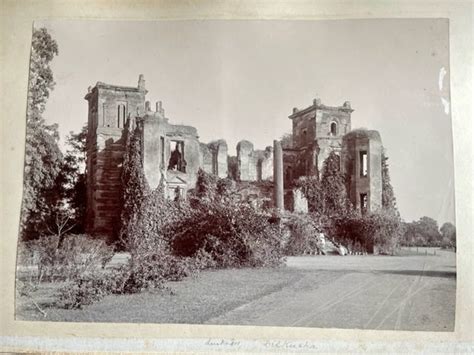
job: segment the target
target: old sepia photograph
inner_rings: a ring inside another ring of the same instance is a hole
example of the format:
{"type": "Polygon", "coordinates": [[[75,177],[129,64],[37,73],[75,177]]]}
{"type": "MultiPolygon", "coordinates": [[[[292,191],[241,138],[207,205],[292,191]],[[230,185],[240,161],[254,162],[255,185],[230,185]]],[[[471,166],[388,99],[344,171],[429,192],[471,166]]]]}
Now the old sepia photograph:
{"type": "Polygon", "coordinates": [[[15,319],[28,321],[232,325],[454,332],[456,303],[456,238],[453,151],[450,88],[449,27],[448,19],[403,19],[303,20],[173,20],[162,21],[42,20],[33,23],[29,67],[22,205],[18,231],[15,306],[15,319]]]}

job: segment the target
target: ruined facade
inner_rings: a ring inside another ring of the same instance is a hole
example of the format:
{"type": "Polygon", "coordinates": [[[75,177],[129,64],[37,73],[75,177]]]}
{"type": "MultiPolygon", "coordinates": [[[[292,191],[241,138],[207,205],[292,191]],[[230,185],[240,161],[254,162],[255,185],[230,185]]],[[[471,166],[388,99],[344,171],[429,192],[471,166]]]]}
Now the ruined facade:
{"type": "Polygon", "coordinates": [[[242,198],[260,208],[290,209],[300,212],[307,211],[304,198],[299,191],[293,191],[293,181],[302,176],[320,174],[323,162],[332,150],[341,157],[341,169],[350,176],[349,195],[354,205],[364,211],[375,210],[381,206],[381,164],[382,144],[378,131],[351,131],[351,115],[353,111],[349,102],[337,107],[324,106],[319,99],[315,99],[312,105],[302,110],[294,109],[289,117],[292,121],[291,147],[282,147],[278,140],[263,150],[256,150],[251,142],[242,139],[236,146],[236,156],[230,156],[227,144],[222,138],[208,143],[199,142],[197,128],[189,126],[172,124],[166,115],[162,104],[159,100],[153,107],[145,99],[146,91],[144,77],[140,75],[137,87],[116,86],[98,82],[94,88],[90,88],[85,98],[89,103],[87,149],[87,231],[92,234],[116,235],[120,226],[121,196],[121,175],[127,130],[141,124],[142,140],[142,159],[145,178],[152,189],[163,183],[167,197],[174,198],[178,194],[185,197],[188,190],[194,188],[199,168],[223,179],[227,177],[236,180],[237,190],[242,198]]]}

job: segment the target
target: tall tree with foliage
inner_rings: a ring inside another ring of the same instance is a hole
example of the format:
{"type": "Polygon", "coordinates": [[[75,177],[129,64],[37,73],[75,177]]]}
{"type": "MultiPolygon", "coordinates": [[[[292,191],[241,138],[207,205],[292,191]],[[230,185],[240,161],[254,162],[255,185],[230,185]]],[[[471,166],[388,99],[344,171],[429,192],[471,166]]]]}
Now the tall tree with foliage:
{"type": "Polygon", "coordinates": [[[349,208],[350,204],[348,199],[345,181],[345,177],[340,168],[340,158],[333,150],[324,162],[322,170],[321,182],[322,190],[322,194],[324,202],[324,213],[328,216],[335,215],[339,215],[347,212],[349,208]]]}
{"type": "Polygon", "coordinates": [[[53,209],[57,206],[58,198],[54,188],[62,165],[63,156],[58,146],[59,135],[56,125],[47,125],[42,117],[48,97],[55,84],[50,64],[54,56],[58,54],[58,47],[56,42],[44,28],[34,30],[32,40],[27,108],[25,155],[24,182],[23,198],[20,225],[22,239],[36,238],[45,228],[45,219],[51,215],[53,209]]]}
{"type": "Polygon", "coordinates": [[[121,225],[120,238],[125,247],[130,241],[130,237],[135,234],[134,229],[139,219],[141,208],[146,196],[150,193],[143,171],[143,166],[141,156],[141,129],[138,125],[133,131],[128,124],[128,131],[126,137],[122,176],[122,200],[123,204],[121,216],[121,225]]]}
{"type": "Polygon", "coordinates": [[[404,234],[403,241],[405,245],[424,246],[439,246],[442,240],[442,236],[438,228],[437,221],[429,217],[425,216],[416,221],[411,222],[405,224],[405,230],[404,234]]]}
{"type": "Polygon", "coordinates": [[[59,176],[58,175],[60,193],[67,208],[67,213],[71,219],[70,223],[74,224],[74,233],[84,233],[85,227],[86,197],[86,173],[85,169],[86,151],[87,125],[84,125],[79,133],[70,132],[67,138],[67,149],[59,176]]]}
{"type": "Polygon", "coordinates": [[[447,222],[441,226],[440,231],[441,234],[443,239],[442,242],[443,246],[450,247],[455,247],[456,245],[456,228],[453,223],[447,222]]]}

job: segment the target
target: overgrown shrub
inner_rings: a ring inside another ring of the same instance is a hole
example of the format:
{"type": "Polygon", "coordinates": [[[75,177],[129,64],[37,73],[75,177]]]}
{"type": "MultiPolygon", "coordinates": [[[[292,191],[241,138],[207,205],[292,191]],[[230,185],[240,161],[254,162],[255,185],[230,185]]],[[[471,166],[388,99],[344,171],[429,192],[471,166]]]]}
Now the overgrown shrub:
{"type": "Polygon", "coordinates": [[[225,179],[218,180],[213,176],[200,170],[194,195],[190,197],[190,206],[181,216],[180,222],[169,225],[165,233],[171,241],[172,252],[180,256],[195,257],[198,252],[205,253],[213,259],[215,263],[214,267],[268,266],[279,264],[282,259],[281,230],[278,224],[270,223],[270,216],[259,213],[247,203],[232,198],[232,185],[225,179]]]}
{"type": "Polygon", "coordinates": [[[89,305],[101,299],[106,295],[112,293],[111,280],[113,280],[107,274],[95,274],[86,274],[79,276],[73,281],[68,283],[59,290],[59,299],[57,304],[62,308],[73,309],[81,308],[86,305],[89,305]]]}
{"type": "Polygon", "coordinates": [[[367,214],[362,216],[356,212],[352,212],[342,216],[332,219],[332,223],[327,228],[329,235],[339,243],[343,244],[352,241],[352,247],[358,251],[372,252],[386,254],[393,254],[395,249],[399,247],[400,238],[403,234],[403,226],[400,218],[396,215],[387,211],[380,210],[373,213],[367,214]]]}
{"type": "Polygon", "coordinates": [[[285,223],[286,226],[289,230],[289,239],[285,247],[285,255],[292,255],[315,254],[322,252],[323,246],[323,242],[319,235],[322,231],[322,227],[317,217],[313,215],[305,214],[292,214],[285,223]]]}
{"type": "Polygon", "coordinates": [[[20,266],[24,262],[28,262],[30,267],[35,267],[37,271],[36,276],[38,282],[45,281],[66,281],[74,278],[80,275],[88,274],[104,267],[107,262],[113,257],[113,248],[105,243],[102,239],[92,238],[86,235],[67,235],[61,238],[55,235],[40,238],[29,242],[25,247],[20,248],[19,261],[20,266]]]}
{"type": "Polygon", "coordinates": [[[166,281],[178,281],[188,276],[194,275],[200,267],[193,258],[182,258],[173,256],[168,252],[157,251],[156,253],[149,253],[140,257],[131,258],[128,263],[119,267],[101,272],[87,273],[78,275],[59,291],[59,306],[70,309],[79,308],[93,303],[100,300],[105,296],[111,294],[127,294],[138,293],[147,290],[163,289],[166,281]]]}
{"type": "Polygon", "coordinates": [[[298,179],[294,182],[295,187],[300,189],[308,202],[308,208],[309,212],[316,213],[322,213],[324,209],[323,189],[319,180],[318,174],[314,176],[303,176],[298,179]]]}
{"type": "Polygon", "coordinates": [[[266,266],[278,264],[282,258],[279,226],[270,224],[268,216],[258,214],[250,205],[235,203],[228,203],[214,202],[200,204],[197,208],[193,209],[181,223],[170,228],[169,233],[173,234],[172,248],[174,253],[181,256],[194,257],[199,251],[209,254],[215,262],[215,267],[266,266]]]}
{"type": "Polygon", "coordinates": [[[295,187],[300,189],[308,201],[308,211],[329,217],[345,215],[353,208],[347,195],[346,177],[340,169],[340,158],[335,152],[331,152],[326,160],[324,161],[320,180],[318,174],[310,176],[302,176],[294,182],[295,187]]]}
{"type": "Polygon", "coordinates": [[[117,269],[105,271],[101,274],[85,273],[75,275],[70,286],[61,290],[61,304],[67,308],[78,308],[96,301],[107,294],[114,293],[119,294],[140,292],[144,290],[161,289],[167,281],[178,281],[205,268],[252,266],[267,266],[279,264],[283,259],[280,225],[272,222],[270,216],[259,213],[250,205],[234,198],[233,185],[229,179],[221,179],[199,170],[196,187],[188,201],[179,200],[171,201],[165,198],[162,184],[155,190],[151,192],[144,179],[139,152],[141,135],[138,126],[137,130],[127,138],[127,151],[124,172],[124,210],[122,214],[123,223],[121,234],[124,245],[131,255],[126,265],[117,269]]]}

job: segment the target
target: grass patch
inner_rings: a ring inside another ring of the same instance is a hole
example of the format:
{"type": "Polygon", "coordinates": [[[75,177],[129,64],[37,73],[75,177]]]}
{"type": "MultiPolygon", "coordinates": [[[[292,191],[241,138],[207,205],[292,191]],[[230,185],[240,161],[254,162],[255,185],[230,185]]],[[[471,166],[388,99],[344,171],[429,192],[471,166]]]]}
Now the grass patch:
{"type": "Polygon", "coordinates": [[[212,318],[216,317],[260,297],[279,290],[299,280],[303,276],[294,269],[283,267],[277,268],[249,268],[206,271],[193,278],[188,278],[179,282],[167,282],[165,291],[147,292],[139,294],[106,296],[102,301],[79,310],[68,310],[55,307],[54,303],[56,299],[55,295],[61,285],[55,284],[41,284],[37,291],[32,294],[35,300],[47,313],[46,318],[39,312],[27,297],[17,297],[17,319],[24,320],[70,321],[118,322],[175,323],[201,324],[212,318]]]}

